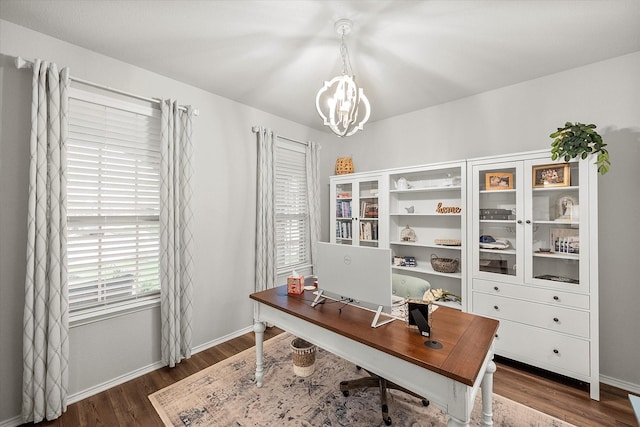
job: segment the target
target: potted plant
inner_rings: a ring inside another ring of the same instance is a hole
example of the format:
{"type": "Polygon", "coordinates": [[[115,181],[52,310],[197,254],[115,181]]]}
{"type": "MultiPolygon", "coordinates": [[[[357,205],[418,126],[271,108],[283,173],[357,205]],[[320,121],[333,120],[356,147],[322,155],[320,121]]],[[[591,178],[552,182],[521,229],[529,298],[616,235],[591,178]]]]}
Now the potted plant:
{"type": "Polygon", "coordinates": [[[582,160],[593,154],[597,156],[596,161],[598,172],[603,175],[609,170],[610,164],[609,154],[603,141],[601,136],[595,130],[596,124],[589,124],[566,122],[564,127],[560,128],[549,136],[554,139],[551,145],[552,160],[556,160],[562,158],[567,162],[579,156],[582,160]]]}

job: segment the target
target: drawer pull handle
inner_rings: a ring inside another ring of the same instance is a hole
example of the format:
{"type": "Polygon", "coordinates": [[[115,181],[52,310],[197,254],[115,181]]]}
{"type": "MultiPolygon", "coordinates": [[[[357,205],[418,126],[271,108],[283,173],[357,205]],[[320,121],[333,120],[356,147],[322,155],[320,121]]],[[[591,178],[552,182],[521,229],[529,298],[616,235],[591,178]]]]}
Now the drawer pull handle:
{"type": "Polygon", "coordinates": [[[559,354],[559,350],[557,349],[553,349],[553,353],[555,354],[559,354]]]}
{"type": "Polygon", "coordinates": [[[559,322],[559,319],[556,317],[555,318],[554,316],[553,321],[557,323],[559,322]]]}
{"type": "Polygon", "coordinates": [[[494,286],[494,290],[497,291],[499,291],[499,287],[498,286],[494,286]]]}
{"type": "Polygon", "coordinates": [[[557,296],[553,296],[553,299],[556,301],[560,300],[559,299],[559,297],[557,296]]]}
{"type": "Polygon", "coordinates": [[[493,308],[496,310],[499,310],[499,307],[496,305],[495,304],[493,308]]]}

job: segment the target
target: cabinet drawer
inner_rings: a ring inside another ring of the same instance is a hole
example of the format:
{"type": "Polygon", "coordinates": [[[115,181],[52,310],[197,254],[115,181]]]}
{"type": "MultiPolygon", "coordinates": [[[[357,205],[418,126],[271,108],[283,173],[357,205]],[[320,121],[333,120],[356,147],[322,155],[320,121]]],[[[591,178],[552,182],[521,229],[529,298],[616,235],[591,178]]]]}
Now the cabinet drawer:
{"type": "Polygon", "coordinates": [[[517,285],[485,280],[473,279],[473,289],[489,293],[507,297],[511,297],[543,303],[589,310],[589,296],[584,294],[579,294],[529,286],[525,285],[517,285]]]}
{"type": "Polygon", "coordinates": [[[590,376],[590,345],[588,341],[559,334],[551,331],[507,321],[501,319],[500,326],[495,341],[495,353],[502,356],[545,369],[570,376],[590,376]]]}
{"type": "Polygon", "coordinates": [[[473,312],[483,315],[503,320],[509,320],[550,330],[589,338],[589,313],[568,308],[536,303],[477,292],[473,292],[473,312]]]}

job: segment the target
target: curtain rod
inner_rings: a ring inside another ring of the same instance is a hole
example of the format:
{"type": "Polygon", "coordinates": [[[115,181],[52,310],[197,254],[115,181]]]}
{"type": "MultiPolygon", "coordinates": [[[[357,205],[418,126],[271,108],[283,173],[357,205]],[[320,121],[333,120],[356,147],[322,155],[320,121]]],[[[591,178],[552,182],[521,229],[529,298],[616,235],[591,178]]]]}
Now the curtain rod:
{"type": "MultiPolygon", "coordinates": [[[[306,142],[296,140],[279,135],[275,135],[280,139],[283,139],[288,141],[306,146],[310,145],[306,142]]],[[[260,127],[258,126],[254,126],[253,125],[252,130],[254,133],[258,133],[260,131],[260,127]]]]}
{"type": "MultiPolygon", "coordinates": [[[[74,82],[115,93],[125,96],[144,101],[157,104],[160,104],[161,99],[157,98],[150,98],[124,91],[92,82],[71,76],[69,77],[74,82]]],[[[15,56],[15,65],[17,69],[32,68],[34,63],[19,56],[15,56]]],[[[194,108],[193,112],[194,116],[199,116],[199,110],[194,108]]],[[[185,111],[187,107],[179,106],[179,110],[185,111]]]]}

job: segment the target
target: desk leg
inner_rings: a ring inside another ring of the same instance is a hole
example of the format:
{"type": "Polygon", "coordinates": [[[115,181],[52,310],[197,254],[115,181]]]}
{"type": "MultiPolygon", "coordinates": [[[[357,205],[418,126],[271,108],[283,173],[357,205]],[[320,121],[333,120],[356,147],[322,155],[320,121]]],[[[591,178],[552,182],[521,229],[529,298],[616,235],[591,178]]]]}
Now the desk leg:
{"type": "Polygon", "coordinates": [[[481,425],[484,427],[488,427],[493,426],[492,413],[493,378],[493,375],[496,370],[496,366],[493,360],[488,363],[488,365],[481,384],[482,402],[482,418],[481,425]]]}
{"type": "Polygon", "coordinates": [[[263,350],[264,332],[266,327],[264,322],[254,322],[254,326],[256,354],[256,368],[255,379],[257,387],[262,387],[263,379],[263,364],[264,360],[263,355],[263,350]]]}

